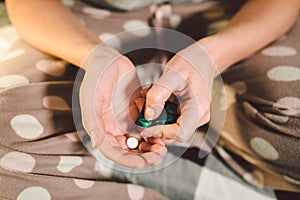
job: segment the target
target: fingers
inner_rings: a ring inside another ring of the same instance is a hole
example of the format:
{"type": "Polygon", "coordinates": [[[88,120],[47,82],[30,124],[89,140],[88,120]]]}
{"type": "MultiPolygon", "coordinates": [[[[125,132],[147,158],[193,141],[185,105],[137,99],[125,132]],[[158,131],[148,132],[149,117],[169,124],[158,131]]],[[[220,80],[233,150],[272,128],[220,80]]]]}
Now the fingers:
{"type": "Polygon", "coordinates": [[[131,153],[127,150],[121,149],[120,146],[112,144],[112,141],[108,138],[110,137],[105,137],[105,138],[102,143],[98,148],[103,154],[106,157],[111,160],[116,162],[117,163],[124,166],[134,168],[142,168],[147,166],[146,162],[145,161],[142,157],[135,153],[131,153]]]}
{"type": "MultiPolygon", "coordinates": [[[[102,120],[101,118],[97,118],[97,114],[95,111],[94,106],[88,104],[91,103],[87,101],[85,97],[85,89],[81,89],[80,92],[80,100],[81,108],[82,123],[84,128],[90,137],[92,146],[95,147],[100,146],[103,140],[103,134],[105,133],[104,129],[104,125],[102,120]]],[[[102,108],[98,110],[101,114],[102,112],[102,108]]]]}
{"type": "MultiPolygon", "coordinates": [[[[83,126],[91,138],[91,142],[93,147],[100,146],[103,140],[104,135],[105,131],[104,124],[101,117],[103,113],[103,105],[107,104],[109,97],[108,95],[105,96],[101,94],[98,85],[99,78],[101,78],[103,71],[96,70],[98,66],[94,66],[95,70],[92,72],[86,72],[82,83],[80,87],[80,91],[79,95],[81,111],[82,120],[83,126]],[[93,103],[98,102],[95,104],[93,103]]],[[[111,90],[107,84],[106,90],[111,90]]],[[[101,79],[101,84],[104,81],[101,79]]]]}
{"type": "Polygon", "coordinates": [[[163,143],[164,141],[165,145],[168,145],[174,142],[174,140],[172,139],[167,139],[163,138],[163,143]]]}
{"type": "MultiPolygon", "coordinates": [[[[189,107],[184,111],[178,120],[179,128],[176,136],[174,139],[177,141],[182,142],[186,142],[193,134],[199,125],[199,115],[195,110],[193,107],[189,107]]],[[[165,130],[166,134],[170,134],[166,131],[165,130]]]]}
{"type": "Polygon", "coordinates": [[[197,105],[195,101],[196,100],[191,99],[186,101],[183,106],[181,115],[178,119],[176,123],[156,126],[151,127],[143,129],[141,133],[141,136],[146,137],[159,137],[167,139],[174,139],[177,141],[182,142],[186,142],[193,134],[198,127],[208,122],[210,116],[209,115],[209,110],[203,110],[197,109],[197,105]],[[204,112],[205,113],[200,113],[200,112],[204,112]]]}
{"type": "Polygon", "coordinates": [[[166,155],[167,151],[167,150],[164,144],[163,145],[161,144],[151,144],[146,142],[142,142],[139,146],[139,150],[143,152],[154,152],[158,154],[158,155],[162,157],[166,155]]]}
{"type": "Polygon", "coordinates": [[[168,100],[174,90],[181,90],[185,85],[185,78],[178,73],[178,72],[171,68],[166,68],[162,76],[158,81],[158,82],[153,85],[151,89],[147,92],[146,105],[145,111],[144,115],[146,120],[152,120],[158,117],[164,107],[164,103],[168,100]]]}
{"type": "Polygon", "coordinates": [[[134,72],[134,67],[130,61],[124,57],[112,60],[104,56],[100,56],[95,59],[89,59],[90,62],[85,62],[85,65],[88,65],[85,76],[80,89],[80,101],[83,125],[91,138],[92,146],[99,149],[107,158],[127,167],[140,168],[160,164],[162,161],[162,156],[166,151],[164,145],[154,142],[162,142],[158,140],[151,140],[152,143],[143,146],[142,151],[130,151],[126,145],[126,137],[124,134],[124,127],[122,123],[113,122],[119,120],[124,123],[129,121],[129,114],[128,110],[131,110],[133,114],[132,119],[137,118],[139,110],[133,99],[133,104],[130,98],[132,96],[134,100],[142,95],[139,93],[134,93],[134,91],[139,85],[134,72]],[[99,66],[110,64],[102,70],[99,66]],[[116,107],[116,110],[111,109],[116,107]]]}
{"type": "Polygon", "coordinates": [[[129,149],[128,148],[126,144],[127,137],[123,135],[121,136],[115,136],[115,140],[117,141],[121,148],[125,150],[125,149],[129,149]]]}
{"type": "Polygon", "coordinates": [[[126,167],[135,168],[142,168],[150,166],[156,166],[161,164],[163,160],[162,156],[166,155],[166,149],[163,145],[157,144],[153,145],[145,142],[140,143],[140,149],[138,152],[137,150],[133,151],[126,149],[121,149],[118,143],[124,143],[125,139],[120,136],[116,138],[106,133],[106,136],[102,143],[98,148],[103,154],[105,156],[109,159],[114,161],[117,163],[126,167]]]}
{"type": "MultiPolygon", "coordinates": [[[[140,108],[139,106],[144,102],[139,102],[139,100],[145,101],[144,97],[143,99],[140,92],[141,91],[139,87],[133,92],[133,93],[130,98],[129,101],[129,113],[131,120],[131,122],[134,123],[137,119],[140,112],[140,108]]],[[[128,120],[126,121],[130,121],[130,120],[128,120]]],[[[128,119],[128,116],[127,117],[128,119]]]]}
{"type": "MultiPolygon", "coordinates": [[[[139,151],[143,153],[148,152],[154,152],[163,157],[164,156],[166,155],[167,151],[166,146],[165,148],[165,143],[162,138],[157,138],[151,137],[147,138],[143,138],[137,133],[128,133],[130,134],[126,134],[125,140],[131,137],[133,137],[137,139],[139,143],[138,147],[139,151]]],[[[122,136],[117,136],[121,139],[118,139],[119,142],[127,142],[122,138],[120,138],[122,136]]],[[[119,145],[123,146],[122,144],[119,145]]],[[[128,149],[127,147],[126,149],[128,149]]]]}
{"type": "Polygon", "coordinates": [[[147,138],[147,142],[149,142],[151,144],[159,144],[163,146],[165,146],[165,143],[163,139],[162,138],[150,137],[151,138],[147,138]]]}
{"type": "MultiPolygon", "coordinates": [[[[109,112],[105,112],[102,116],[102,118],[105,129],[106,132],[111,134],[115,136],[116,136],[120,135],[118,136],[124,135],[124,134],[118,127],[115,121],[114,120],[113,114],[112,111],[107,111],[109,112]]],[[[98,116],[98,118],[101,118],[101,116],[98,116]]]]}
{"type": "Polygon", "coordinates": [[[155,137],[165,139],[176,139],[177,136],[179,132],[180,128],[180,124],[176,123],[172,123],[174,124],[170,124],[155,126],[144,129],[141,133],[142,136],[145,137],[155,137]]]}
{"type": "Polygon", "coordinates": [[[147,94],[146,105],[145,111],[144,115],[146,120],[152,120],[158,117],[162,111],[164,107],[165,101],[167,101],[167,100],[172,93],[172,91],[161,85],[155,84],[154,84],[147,94]]]}
{"type": "Polygon", "coordinates": [[[116,125],[125,133],[129,131],[134,125],[139,113],[135,101],[136,99],[141,97],[140,90],[140,86],[134,68],[119,76],[119,80],[114,89],[112,97],[110,101],[111,105],[111,108],[113,112],[112,121],[114,120],[116,125]]]}
{"type": "Polygon", "coordinates": [[[146,163],[147,163],[151,166],[157,166],[161,164],[163,160],[162,157],[157,154],[153,152],[146,152],[148,153],[144,153],[140,155],[145,159],[146,163]]]}
{"type": "Polygon", "coordinates": [[[141,98],[137,98],[135,101],[136,106],[138,110],[138,112],[141,112],[144,106],[145,102],[145,98],[139,97],[141,98]]]}

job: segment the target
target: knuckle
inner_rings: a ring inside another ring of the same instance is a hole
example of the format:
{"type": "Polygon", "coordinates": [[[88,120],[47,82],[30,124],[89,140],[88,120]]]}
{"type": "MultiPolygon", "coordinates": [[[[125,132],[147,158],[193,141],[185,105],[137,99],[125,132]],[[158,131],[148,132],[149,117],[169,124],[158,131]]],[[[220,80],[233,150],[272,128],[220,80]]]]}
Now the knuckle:
{"type": "Polygon", "coordinates": [[[149,90],[149,92],[147,94],[147,99],[150,104],[158,104],[162,101],[161,100],[160,96],[155,93],[155,90],[149,90]]]}

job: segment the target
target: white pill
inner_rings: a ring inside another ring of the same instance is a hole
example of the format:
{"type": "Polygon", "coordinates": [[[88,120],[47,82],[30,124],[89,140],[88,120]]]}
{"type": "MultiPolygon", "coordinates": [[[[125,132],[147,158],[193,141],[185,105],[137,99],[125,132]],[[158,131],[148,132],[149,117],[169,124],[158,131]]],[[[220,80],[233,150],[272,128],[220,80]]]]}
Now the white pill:
{"type": "Polygon", "coordinates": [[[126,142],[129,149],[134,149],[138,147],[139,143],[138,139],[134,137],[129,137],[126,142]]]}

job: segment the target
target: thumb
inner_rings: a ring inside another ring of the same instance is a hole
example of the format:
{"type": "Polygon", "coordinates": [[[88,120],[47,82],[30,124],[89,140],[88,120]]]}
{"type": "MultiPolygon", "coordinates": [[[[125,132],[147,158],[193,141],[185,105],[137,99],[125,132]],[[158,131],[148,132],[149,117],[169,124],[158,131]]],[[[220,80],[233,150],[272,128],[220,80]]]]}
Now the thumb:
{"type": "Polygon", "coordinates": [[[184,85],[185,80],[183,76],[181,75],[175,70],[171,68],[166,67],[164,72],[160,79],[152,87],[148,92],[146,98],[146,102],[145,111],[144,115],[146,120],[152,120],[158,117],[162,111],[164,107],[165,102],[167,101],[173,92],[178,90],[178,89],[184,85]]]}
{"type": "Polygon", "coordinates": [[[146,98],[146,104],[144,114],[146,120],[153,120],[157,118],[163,110],[165,102],[166,102],[172,93],[172,91],[163,86],[159,84],[154,84],[150,90],[148,92],[146,98]]]}

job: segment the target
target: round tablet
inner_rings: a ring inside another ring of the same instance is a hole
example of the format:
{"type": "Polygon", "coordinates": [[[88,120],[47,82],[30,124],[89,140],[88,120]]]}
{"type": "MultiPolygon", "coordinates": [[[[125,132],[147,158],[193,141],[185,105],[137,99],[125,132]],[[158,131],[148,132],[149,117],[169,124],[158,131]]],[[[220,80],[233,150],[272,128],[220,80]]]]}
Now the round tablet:
{"type": "Polygon", "coordinates": [[[138,139],[134,137],[129,137],[126,142],[128,148],[130,149],[134,149],[138,147],[139,143],[138,139]]]}
{"type": "Polygon", "coordinates": [[[174,116],[172,115],[168,115],[167,118],[166,122],[169,123],[174,123],[174,116]]]}
{"type": "Polygon", "coordinates": [[[168,103],[166,106],[167,113],[168,112],[172,114],[176,113],[177,111],[177,106],[176,105],[172,103],[168,103]]]}
{"type": "Polygon", "coordinates": [[[146,128],[152,125],[152,121],[148,121],[142,117],[141,116],[138,120],[141,125],[142,126],[146,128]]]}

